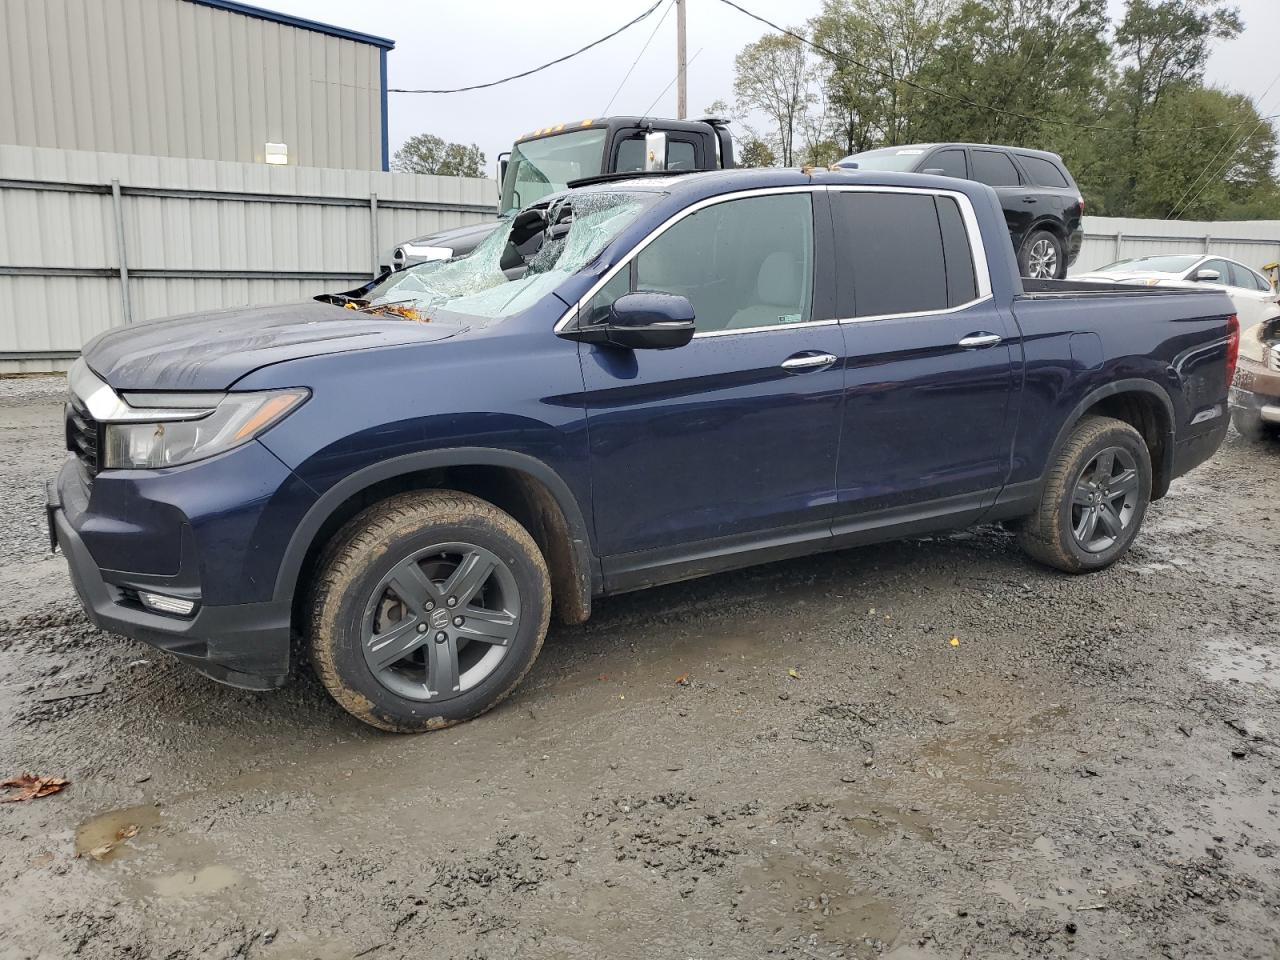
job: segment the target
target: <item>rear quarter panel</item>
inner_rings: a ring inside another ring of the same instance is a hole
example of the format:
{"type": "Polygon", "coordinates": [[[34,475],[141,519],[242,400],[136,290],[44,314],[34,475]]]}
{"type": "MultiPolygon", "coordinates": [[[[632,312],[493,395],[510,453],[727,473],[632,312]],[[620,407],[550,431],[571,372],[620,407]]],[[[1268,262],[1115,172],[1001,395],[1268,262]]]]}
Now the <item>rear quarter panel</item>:
{"type": "Polygon", "coordinates": [[[1089,400],[1122,381],[1139,381],[1154,385],[1172,406],[1174,441],[1180,445],[1222,429],[1225,422],[1228,384],[1225,379],[1228,316],[1233,312],[1228,297],[1197,292],[1145,295],[1143,290],[1124,293],[1018,297],[1012,302],[1024,361],[1019,421],[1012,454],[1011,484],[1037,480],[1046,468],[1055,444],[1089,400]]]}

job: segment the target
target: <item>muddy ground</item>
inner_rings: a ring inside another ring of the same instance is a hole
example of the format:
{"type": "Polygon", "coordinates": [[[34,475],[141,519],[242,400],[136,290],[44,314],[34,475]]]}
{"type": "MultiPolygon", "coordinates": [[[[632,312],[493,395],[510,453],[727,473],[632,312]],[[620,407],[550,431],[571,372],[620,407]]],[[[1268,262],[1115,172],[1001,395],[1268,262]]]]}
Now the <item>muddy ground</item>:
{"type": "Polygon", "coordinates": [[[1280,956],[1280,501],[1280,445],[1249,446],[1233,434],[1213,462],[1175,484],[1127,558],[1104,574],[1074,579],[1032,565],[996,527],[789,562],[600,602],[588,626],[554,629],[529,679],[507,703],[482,720],[430,736],[398,737],[363,728],[333,705],[306,671],[281,692],[255,695],[218,686],[139,644],[95,631],[76,607],[61,559],[47,557],[40,485],[63,458],[56,380],[0,380],[0,600],[0,775],[28,770],[70,779],[62,794],[0,807],[0,957],[101,958],[740,958],[891,957],[1270,958],[1280,956]],[[138,832],[98,860],[86,854],[134,825],[138,832]]]}

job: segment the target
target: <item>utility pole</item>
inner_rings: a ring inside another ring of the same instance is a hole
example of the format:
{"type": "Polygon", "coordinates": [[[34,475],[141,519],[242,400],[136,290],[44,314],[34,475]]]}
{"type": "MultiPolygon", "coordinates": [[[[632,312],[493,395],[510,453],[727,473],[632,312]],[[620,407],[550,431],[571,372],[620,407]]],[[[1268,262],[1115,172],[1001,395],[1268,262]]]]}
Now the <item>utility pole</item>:
{"type": "Polygon", "coordinates": [[[682,120],[687,118],[687,100],[686,77],[687,60],[686,55],[686,0],[675,0],[677,16],[677,64],[678,68],[677,87],[677,118],[682,120]]]}

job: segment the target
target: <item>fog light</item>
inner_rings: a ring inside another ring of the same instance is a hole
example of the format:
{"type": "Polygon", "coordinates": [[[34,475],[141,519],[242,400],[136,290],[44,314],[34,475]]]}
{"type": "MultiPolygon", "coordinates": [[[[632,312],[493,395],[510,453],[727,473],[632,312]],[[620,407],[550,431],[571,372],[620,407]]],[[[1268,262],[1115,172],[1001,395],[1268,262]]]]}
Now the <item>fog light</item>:
{"type": "Polygon", "coordinates": [[[190,615],[197,605],[191,600],[140,591],[138,595],[141,602],[145,607],[153,611],[168,614],[174,614],[184,616],[190,615]]]}

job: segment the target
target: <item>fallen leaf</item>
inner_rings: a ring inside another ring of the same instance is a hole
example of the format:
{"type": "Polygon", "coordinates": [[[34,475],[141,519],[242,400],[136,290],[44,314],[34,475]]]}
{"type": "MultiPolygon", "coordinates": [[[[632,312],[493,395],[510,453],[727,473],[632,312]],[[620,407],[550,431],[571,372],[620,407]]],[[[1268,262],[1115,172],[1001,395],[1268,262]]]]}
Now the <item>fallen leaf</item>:
{"type": "Polygon", "coordinates": [[[89,856],[98,861],[102,860],[120,843],[137,835],[140,827],[136,824],[129,824],[122,827],[117,831],[114,839],[89,850],[89,856]]]}
{"type": "Polygon", "coordinates": [[[0,803],[19,802],[46,796],[59,792],[70,782],[66,779],[54,777],[37,777],[29,773],[24,773],[17,777],[0,782],[0,787],[15,789],[19,791],[0,797],[0,803]]]}
{"type": "Polygon", "coordinates": [[[796,669],[792,668],[788,670],[788,676],[793,679],[800,679],[800,676],[796,669]]]}
{"type": "Polygon", "coordinates": [[[957,647],[960,645],[960,641],[958,637],[952,636],[949,640],[949,644],[953,647],[957,647]]]}
{"type": "Polygon", "coordinates": [[[686,686],[690,685],[690,677],[687,671],[676,678],[675,683],[681,686],[686,686]]]}

